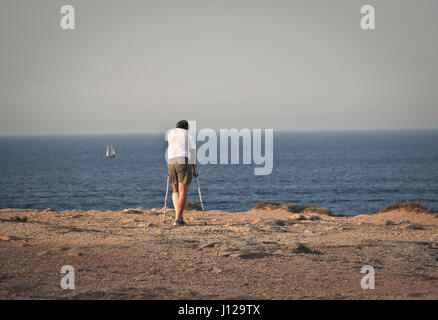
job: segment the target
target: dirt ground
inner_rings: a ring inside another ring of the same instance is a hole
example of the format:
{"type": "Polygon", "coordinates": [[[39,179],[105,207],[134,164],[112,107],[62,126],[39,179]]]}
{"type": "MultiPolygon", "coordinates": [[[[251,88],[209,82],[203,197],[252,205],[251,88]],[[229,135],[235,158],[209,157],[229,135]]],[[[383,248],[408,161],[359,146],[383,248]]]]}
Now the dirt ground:
{"type": "Polygon", "coordinates": [[[203,225],[202,212],[188,211],[185,215],[188,226],[174,228],[170,215],[164,226],[162,210],[127,209],[123,212],[31,210],[2,209],[0,213],[0,299],[268,299],[438,299],[438,213],[412,213],[403,209],[372,215],[361,215],[354,217],[335,217],[318,214],[293,214],[284,210],[255,210],[238,213],[206,211],[208,226],[203,225]],[[63,276],[60,268],[70,264],[75,270],[75,290],[63,290],[60,285],[63,276]],[[373,266],[375,273],[375,289],[361,289],[361,268],[365,265],[373,266]]]}

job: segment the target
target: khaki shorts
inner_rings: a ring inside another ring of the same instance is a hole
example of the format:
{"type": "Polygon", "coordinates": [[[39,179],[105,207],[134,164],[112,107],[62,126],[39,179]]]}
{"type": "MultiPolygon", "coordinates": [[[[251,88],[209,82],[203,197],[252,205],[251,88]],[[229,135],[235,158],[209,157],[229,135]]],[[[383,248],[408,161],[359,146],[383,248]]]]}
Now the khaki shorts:
{"type": "Polygon", "coordinates": [[[174,158],[168,160],[168,173],[170,180],[171,184],[175,184],[182,183],[189,185],[192,179],[192,164],[188,164],[188,157],[184,158],[174,158]]]}

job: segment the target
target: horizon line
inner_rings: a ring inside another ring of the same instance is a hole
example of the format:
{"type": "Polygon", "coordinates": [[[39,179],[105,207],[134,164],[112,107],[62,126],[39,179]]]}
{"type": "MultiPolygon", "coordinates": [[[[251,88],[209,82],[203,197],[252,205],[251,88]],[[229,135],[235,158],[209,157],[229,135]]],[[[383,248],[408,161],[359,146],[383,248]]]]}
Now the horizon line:
{"type": "MultiPolygon", "coordinates": [[[[115,135],[149,135],[165,134],[166,131],[151,131],[147,132],[114,132],[92,133],[30,133],[8,134],[0,134],[0,137],[28,137],[35,136],[33,137],[56,136],[92,136],[115,135]]],[[[391,129],[335,129],[313,130],[309,129],[297,130],[277,130],[273,129],[275,133],[276,132],[282,133],[286,133],[315,132],[313,133],[322,132],[377,132],[388,131],[392,132],[401,131],[438,131],[438,128],[393,128],[391,129]]],[[[227,128],[228,130],[235,129],[241,130],[244,129],[249,129],[247,128],[227,128]]],[[[270,129],[272,128],[253,128],[249,130],[258,129],[270,129]]],[[[218,131],[221,129],[214,129],[214,131],[218,131]]],[[[208,128],[202,128],[199,130],[206,129],[208,128]]]]}

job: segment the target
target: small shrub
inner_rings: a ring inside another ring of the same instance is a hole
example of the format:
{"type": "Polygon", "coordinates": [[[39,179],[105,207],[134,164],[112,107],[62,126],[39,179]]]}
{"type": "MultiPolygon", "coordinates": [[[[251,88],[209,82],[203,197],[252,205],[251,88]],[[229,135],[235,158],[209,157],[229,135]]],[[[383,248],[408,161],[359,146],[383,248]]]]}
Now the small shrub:
{"type": "Polygon", "coordinates": [[[288,211],[292,213],[298,213],[302,212],[302,207],[298,205],[291,203],[278,202],[262,201],[264,202],[259,202],[252,208],[255,210],[269,210],[282,209],[288,211]]]}
{"type": "Polygon", "coordinates": [[[186,202],[185,210],[189,210],[202,211],[202,207],[200,205],[190,202],[186,202]]]}
{"type": "Polygon", "coordinates": [[[290,203],[283,203],[281,206],[282,209],[286,209],[288,211],[292,213],[301,213],[303,210],[304,209],[300,206],[296,204],[290,203]]]}
{"type": "Polygon", "coordinates": [[[333,214],[331,210],[327,208],[321,208],[314,205],[307,205],[303,211],[303,213],[312,213],[321,215],[325,215],[332,216],[333,214]]]}
{"type": "Polygon", "coordinates": [[[282,209],[292,213],[311,213],[323,215],[333,215],[331,210],[327,208],[320,208],[315,205],[304,205],[302,206],[292,203],[276,202],[265,201],[259,202],[253,207],[253,210],[271,210],[282,209]]]}
{"type": "Polygon", "coordinates": [[[409,200],[401,204],[399,203],[393,204],[385,207],[376,213],[383,213],[396,210],[404,209],[411,212],[420,213],[430,213],[433,211],[432,210],[424,206],[424,204],[418,201],[414,200],[409,200]]]}
{"type": "Polygon", "coordinates": [[[253,209],[257,210],[266,209],[279,209],[283,203],[279,202],[275,202],[263,201],[264,202],[260,202],[256,203],[253,209]]]}

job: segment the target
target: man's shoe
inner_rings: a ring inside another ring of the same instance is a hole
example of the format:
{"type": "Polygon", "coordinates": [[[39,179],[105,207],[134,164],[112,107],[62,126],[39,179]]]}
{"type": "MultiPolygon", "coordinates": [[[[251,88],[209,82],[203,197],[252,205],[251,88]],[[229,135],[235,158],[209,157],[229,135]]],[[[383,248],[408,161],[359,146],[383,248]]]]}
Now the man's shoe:
{"type": "Polygon", "coordinates": [[[174,226],[185,226],[187,225],[185,221],[181,219],[182,220],[175,220],[174,222],[174,226]]]}

